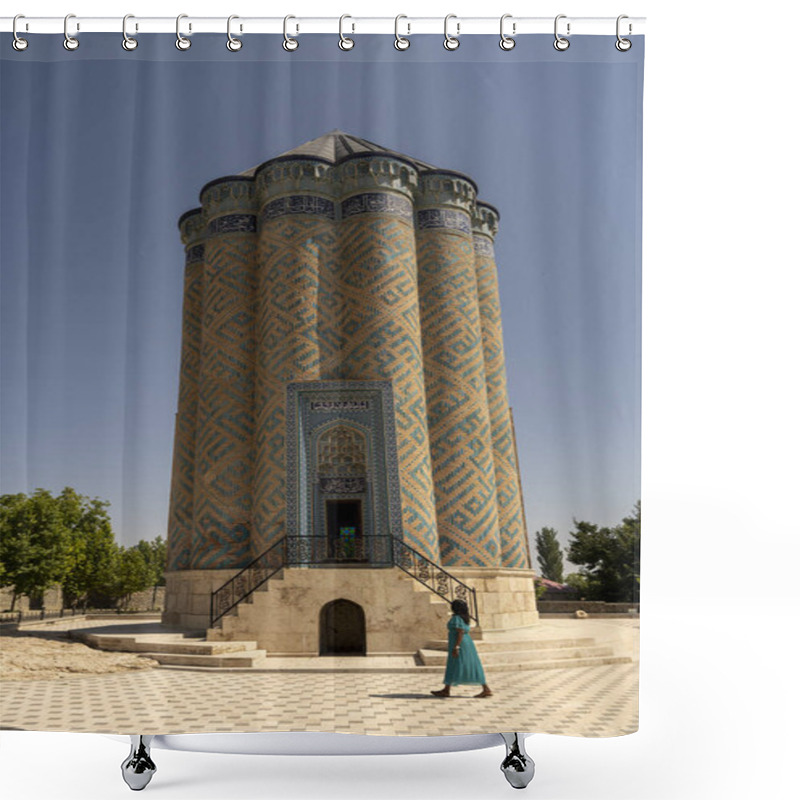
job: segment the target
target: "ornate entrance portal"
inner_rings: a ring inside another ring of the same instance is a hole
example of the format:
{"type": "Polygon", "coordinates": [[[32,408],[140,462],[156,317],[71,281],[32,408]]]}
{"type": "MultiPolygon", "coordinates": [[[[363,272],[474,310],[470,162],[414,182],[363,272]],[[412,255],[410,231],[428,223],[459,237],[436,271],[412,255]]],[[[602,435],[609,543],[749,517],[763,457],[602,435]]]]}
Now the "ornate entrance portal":
{"type": "Polygon", "coordinates": [[[389,565],[391,561],[390,539],[403,536],[391,383],[382,381],[316,381],[289,384],[287,395],[288,416],[287,437],[287,537],[297,537],[311,556],[308,563],[320,566],[339,564],[389,565]]]}

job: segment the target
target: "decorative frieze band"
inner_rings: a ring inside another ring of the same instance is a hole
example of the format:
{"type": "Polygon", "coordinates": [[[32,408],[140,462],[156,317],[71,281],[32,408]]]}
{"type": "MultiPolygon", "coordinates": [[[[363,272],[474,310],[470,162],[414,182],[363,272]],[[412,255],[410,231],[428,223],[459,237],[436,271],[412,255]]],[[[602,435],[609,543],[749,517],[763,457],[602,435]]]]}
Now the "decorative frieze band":
{"type": "Polygon", "coordinates": [[[410,221],[413,217],[413,206],[408,199],[389,192],[375,192],[356,195],[344,200],[341,205],[342,219],[365,213],[377,213],[388,214],[401,217],[410,221]]]}
{"type": "Polygon", "coordinates": [[[320,492],[324,494],[365,494],[367,490],[367,481],[365,477],[357,476],[355,477],[333,476],[331,477],[320,477],[319,482],[320,492]]]}
{"type": "Polygon", "coordinates": [[[457,230],[470,235],[473,233],[469,216],[465,213],[454,209],[429,208],[417,211],[417,227],[420,229],[430,229],[443,228],[457,230]]]}
{"type": "Polygon", "coordinates": [[[474,252],[478,255],[491,258],[494,258],[494,249],[492,240],[484,236],[474,236],[473,241],[474,252]]]}
{"type": "Polygon", "coordinates": [[[310,402],[310,407],[312,411],[332,412],[347,411],[367,411],[371,408],[369,400],[318,400],[310,402]]]}
{"type": "Polygon", "coordinates": [[[185,262],[187,266],[195,263],[202,262],[204,259],[205,244],[198,244],[187,249],[185,262]]]}
{"type": "Polygon", "coordinates": [[[261,221],[265,221],[288,215],[315,215],[325,217],[331,220],[335,219],[335,208],[333,200],[313,195],[294,195],[276,199],[266,204],[261,212],[261,221]]]}
{"type": "Polygon", "coordinates": [[[257,220],[255,215],[245,214],[232,214],[224,216],[217,217],[209,221],[207,228],[208,234],[213,235],[242,232],[249,233],[254,233],[257,229],[257,220]]]}

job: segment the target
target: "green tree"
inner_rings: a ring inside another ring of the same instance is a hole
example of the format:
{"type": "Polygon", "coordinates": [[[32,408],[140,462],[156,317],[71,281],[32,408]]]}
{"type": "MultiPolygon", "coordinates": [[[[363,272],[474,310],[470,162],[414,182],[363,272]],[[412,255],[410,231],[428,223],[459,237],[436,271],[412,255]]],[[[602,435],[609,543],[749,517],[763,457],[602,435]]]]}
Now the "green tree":
{"type": "Polygon", "coordinates": [[[152,586],[152,572],[142,551],[137,545],[129,548],[117,546],[116,562],[113,582],[111,587],[111,594],[120,601],[123,607],[129,603],[132,594],[152,586]]]}
{"type": "Polygon", "coordinates": [[[164,575],[166,568],[166,543],[159,534],[154,540],[140,540],[135,547],[142,553],[148,568],[150,575],[150,586],[155,586],[164,585],[165,581],[164,575]]]}
{"type": "Polygon", "coordinates": [[[590,522],[573,520],[574,530],[570,533],[571,539],[567,553],[570,561],[581,567],[578,573],[568,576],[567,583],[588,600],[603,600],[609,602],[639,602],[639,592],[641,507],[638,500],[634,507],[632,516],[625,517],[619,525],[612,527],[602,527],[590,522]]]}
{"type": "Polygon", "coordinates": [[[117,550],[108,512],[108,502],[81,496],[72,489],[66,488],[59,498],[65,523],[70,533],[70,566],[63,582],[65,603],[74,607],[79,606],[85,607],[90,597],[106,593],[113,584],[117,550]]]}
{"type": "Polygon", "coordinates": [[[563,584],[563,559],[561,547],[558,541],[556,529],[544,527],[535,533],[535,537],[537,553],[537,559],[542,577],[563,584]]]}
{"type": "Polygon", "coordinates": [[[13,610],[18,595],[37,596],[64,579],[70,567],[70,532],[65,520],[60,498],[55,498],[49,491],[38,489],[29,496],[22,494],[9,494],[0,496],[0,562],[4,585],[11,586],[13,591],[11,609],[13,610]]]}

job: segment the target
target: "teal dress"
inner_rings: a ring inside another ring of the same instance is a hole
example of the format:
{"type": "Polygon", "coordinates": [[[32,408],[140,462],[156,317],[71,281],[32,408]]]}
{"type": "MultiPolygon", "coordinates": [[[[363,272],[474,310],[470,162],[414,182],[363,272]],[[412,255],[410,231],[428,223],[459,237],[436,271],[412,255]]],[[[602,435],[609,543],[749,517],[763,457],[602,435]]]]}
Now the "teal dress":
{"type": "Polygon", "coordinates": [[[469,632],[469,626],[459,615],[454,614],[448,622],[448,655],[444,680],[444,684],[448,685],[471,684],[478,684],[482,685],[486,683],[484,673],[477,650],[469,632]],[[454,658],[452,652],[455,646],[459,629],[463,630],[464,634],[459,649],[459,656],[454,658]]]}

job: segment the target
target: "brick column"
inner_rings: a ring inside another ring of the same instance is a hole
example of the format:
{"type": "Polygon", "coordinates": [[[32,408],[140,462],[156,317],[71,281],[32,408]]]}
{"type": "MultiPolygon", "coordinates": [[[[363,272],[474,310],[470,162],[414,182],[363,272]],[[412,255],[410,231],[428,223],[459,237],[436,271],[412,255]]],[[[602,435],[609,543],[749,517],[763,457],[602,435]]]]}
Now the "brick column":
{"type": "Polygon", "coordinates": [[[253,557],[262,552],[285,533],[286,511],[285,445],[286,425],[286,384],[293,381],[317,380],[320,376],[321,358],[337,357],[339,331],[334,281],[335,223],[334,189],[328,164],[314,159],[276,159],[263,165],[256,173],[259,214],[255,407],[256,411],[254,520],[253,557]]]}
{"type": "Polygon", "coordinates": [[[220,569],[243,567],[250,559],[254,360],[254,290],[256,257],[256,224],[254,184],[251,178],[233,177],[213,181],[202,190],[201,199],[206,225],[198,418],[195,459],[194,535],[191,563],[193,569],[220,569]]]}
{"type": "Polygon", "coordinates": [[[501,567],[529,569],[527,539],[523,514],[516,456],[506,383],[506,375],[498,281],[493,242],[498,228],[499,214],[492,206],[478,202],[473,220],[473,235],[488,403],[491,427],[501,548],[501,567]]]}
{"type": "Polygon", "coordinates": [[[392,380],[404,541],[427,557],[438,562],[439,554],[428,432],[420,322],[415,237],[412,202],[417,182],[417,171],[411,164],[384,154],[362,154],[347,159],[337,167],[341,189],[341,220],[339,232],[339,253],[343,343],[340,374],[346,380],[392,380]]]}
{"type": "Polygon", "coordinates": [[[167,539],[167,571],[188,569],[190,565],[194,520],[194,468],[200,356],[202,289],[203,285],[205,221],[201,209],[195,209],[181,216],[179,224],[182,242],[185,246],[185,259],[181,354],[178,405],[175,421],[173,460],[167,539]]]}
{"type": "Polygon", "coordinates": [[[483,347],[471,221],[475,206],[476,187],[467,177],[443,171],[421,173],[416,216],[420,303],[430,439],[441,561],[444,566],[499,566],[500,548],[494,464],[483,355],[483,347]]]}

